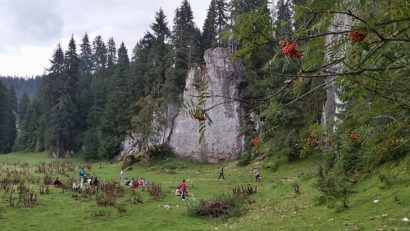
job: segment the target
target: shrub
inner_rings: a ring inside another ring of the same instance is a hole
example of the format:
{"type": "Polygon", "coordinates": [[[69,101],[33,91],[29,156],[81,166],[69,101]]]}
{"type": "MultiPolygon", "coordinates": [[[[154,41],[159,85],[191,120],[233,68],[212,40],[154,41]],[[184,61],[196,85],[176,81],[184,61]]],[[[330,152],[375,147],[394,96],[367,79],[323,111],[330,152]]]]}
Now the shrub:
{"type": "Polygon", "coordinates": [[[134,204],[134,205],[143,203],[142,197],[141,193],[134,190],[132,190],[131,196],[132,194],[132,199],[129,200],[130,203],[134,204]]]}
{"type": "Polygon", "coordinates": [[[189,206],[188,209],[190,213],[195,216],[205,217],[218,218],[227,218],[235,216],[238,216],[242,214],[243,201],[232,195],[221,195],[216,198],[217,199],[203,200],[197,204],[189,206]]]}
{"type": "Polygon", "coordinates": [[[96,199],[97,205],[102,206],[114,205],[115,203],[116,197],[102,193],[98,195],[97,194],[96,199]]]}
{"type": "Polygon", "coordinates": [[[249,184],[246,186],[241,185],[239,186],[235,186],[232,190],[233,194],[236,198],[249,203],[250,204],[252,203],[252,199],[250,197],[251,195],[256,194],[257,190],[257,186],[253,187],[249,184]]]}
{"type": "Polygon", "coordinates": [[[148,190],[150,196],[155,200],[159,200],[163,198],[165,195],[160,184],[156,184],[154,183],[150,185],[149,185],[147,189],[147,192],[148,190]]]}

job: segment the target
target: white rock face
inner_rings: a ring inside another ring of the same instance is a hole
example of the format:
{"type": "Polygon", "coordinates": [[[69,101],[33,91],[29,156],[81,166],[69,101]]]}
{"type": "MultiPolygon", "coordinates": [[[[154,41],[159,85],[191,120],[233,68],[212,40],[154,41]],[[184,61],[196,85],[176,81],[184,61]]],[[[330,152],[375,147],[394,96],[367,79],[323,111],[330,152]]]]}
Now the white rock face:
{"type": "MultiPolygon", "coordinates": [[[[240,131],[242,124],[242,110],[238,101],[232,99],[239,99],[238,92],[238,80],[241,69],[241,65],[237,64],[228,60],[228,50],[221,48],[205,51],[205,57],[206,67],[192,68],[189,72],[183,97],[184,102],[197,102],[197,97],[199,93],[196,87],[196,78],[203,76],[207,82],[207,90],[210,95],[207,99],[205,108],[214,107],[207,113],[213,121],[213,124],[207,127],[204,140],[199,145],[199,122],[186,115],[185,110],[174,105],[169,105],[166,118],[174,118],[171,122],[161,129],[153,137],[149,137],[149,146],[162,143],[169,143],[179,157],[200,162],[215,163],[226,160],[233,160],[244,148],[244,138],[240,135],[240,131]]],[[[123,149],[117,160],[129,153],[137,153],[141,151],[138,145],[138,135],[133,133],[133,137],[127,137],[122,145],[123,149]]]]}
{"type": "MultiPolygon", "coordinates": [[[[322,121],[323,125],[326,125],[333,121],[338,112],[338,108],[337,105],[342,103],[339,98],[337,94],[337,90],[334,84],[334,80],[336,79],[336,76],[330,76],[325,79],[326,83],[326,100],[322,112],[322,121]]],[[[331,26],[329,26],[329,31],[334,32],[339,32],[349,30],[352,23],[351,17],[344,14],[335,14],[334,18],[331,26]]],[[[329,50],[324,54],[328,62],[329,63],[339,59],[343,56],[345,47],[341,47],[335,51],[329,50]]],[[[331,47],[338,43],[343,38],[344,34],[333,34],[325,36],[325,43],[327,47],[331,47]]],[[[339,73],[343,72],[342,62],[340,62],[335,65],[330,66],[325,69],[325,74],[331,72],[335,73],[339,73]]]]}
{"type": "Polygon", "coordinates": [[[238,101],[232,100],[238,98],[238,76],[241,70],[240,66],[228,60],[228,51],[222,48],[205,51],[205,56],[206,68],[199,68],[191,69],[186,82],[186,86],[183,97],[185,102],[197,101],[198,91],[195,86],[195,76],[205,76],[208,92],[210,96],[206,101],[206,108],[214,107],[208,113],[213,122],[211,126],[207,126],[204,139],[200,145],[199,140],[200,135],[198,130],[199,122],[186,115],[186,113],[181,109],[175,121],[170,140],[170,144],[174,149],[178,156],[189,159],[201,162],[215,163],[226,160],[232,160],[243,150],[244,144],[244,140],[240,133],[242,121],[242,110],[238,101]]]}

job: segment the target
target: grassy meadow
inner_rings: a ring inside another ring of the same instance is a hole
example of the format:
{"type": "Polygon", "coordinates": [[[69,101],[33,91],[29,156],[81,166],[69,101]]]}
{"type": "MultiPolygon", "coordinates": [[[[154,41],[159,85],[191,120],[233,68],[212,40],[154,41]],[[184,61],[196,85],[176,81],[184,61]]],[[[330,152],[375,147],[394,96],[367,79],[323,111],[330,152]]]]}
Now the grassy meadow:
{"type": "Polygon", "coordinates": [[[15,173],[28,183],[30,190],[36,194],[36,201],[29,207],[10,205],[10,188],[0,183],[0,230],[69,230],[224,230],[410,230],[410,222],[403,221],[404,217],[410,219],[410,156],[396,163],[390,163],[379,168],[356,185],[348,201],[349,209],[341,211],[338,203],[319,203],[317,199],[320,193],[314,186],[317,176],[317,161],[307,160],[290,163],[280,160],[272,160],[241,167],[236,166],[236,162],[217,164],[200,164],[174,159],[164,160],[149,164],[132,166],[126,173],[127,178],[145,178],[151,183],[160,184],[165,196],[159,200],[152,199],[146,190],[136,189],[140,193],[143,202],[135,204],[131,202],[133,190],[124,186],[124,196],[117,198],[113,206],[98,206],[94,197],[89,198],[83,193],[49,187],[49,194],[40,195],[40,187],[45,175],[60,178],[64,184],[78,178],[79,166],[88,166],[84,169],[88,175],[97,176],[101,183],[106,182],[118,181],[122,163],[96,162],[89,166],[79,159],[68,159],[56,160],[43,153],[14,153],[0,156],[0,182],[15,173]],[[251,196],[253,203],[244,205],[242,215],[225,219],[204,218],[191,215],[187,207],[203,199],[212,199],[219,195],[232,193],[234,186],[247,185],[257,186],[257,193],[251,196]],[[174,195],[176,186],[182,179],[186,179],[190,196],[184,201],[174,195]],[[59,163],[68,161],[71,169],[58,171],[49,169],[42,174],[39,166],[47,166],[47,163],[59,163]],[[256,183],[251,171],[252,167],[256,167],[261,171],[262,182],[256,183]],[[226,180],[217,180],[219,169],[224,166],[226,180]],[[295,185],[299,186],[300,194],[295,193],[295,185]]]}

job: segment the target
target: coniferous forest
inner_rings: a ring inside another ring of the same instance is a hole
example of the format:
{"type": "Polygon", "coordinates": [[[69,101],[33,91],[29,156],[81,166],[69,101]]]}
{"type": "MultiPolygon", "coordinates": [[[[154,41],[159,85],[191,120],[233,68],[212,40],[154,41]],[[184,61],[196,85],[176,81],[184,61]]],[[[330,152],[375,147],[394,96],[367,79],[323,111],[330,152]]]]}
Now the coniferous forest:
{"type": "Polygon", "coordinates": [[[157,114],[165,113],[169,104],[181,105],[187,74],[190,68],[203,65],[204,51],[221,46],[229,50],[231,59],[240,61],[243,67],[240,79],[240,102],[248,119],[243,128],[247,151],[238,155],[239,162],[247,164],[260,155],[284,157],[289,161],[317,158],[320,167],[317,188],[330,198],[347,198],[349,184],[359,181],[361,175],[384,163],[402,158],[410,153],[410,81],[409,77],[410,19],[410,7],[407,1],[376,1],[278,0],[273,4],[265,0],[210,0],[204,25],[200,28],[193,22],[194,16],[188,0],[183,0],[173,15],[165,15],[162,9],[158,10],[144,36],[132,47],[125,47],[120,38],[89,37],[87,33],[77,42],[72,35],[65,51],[60,43],[56,45],[47,73],[43,76],[34,96],[30,97],[33,87],[21,94],[17,100],[15,85],[0,83],[0,154],[13,151],[48,152],[60,157],[79,153],[87,160],[111,160],[119,154],[123,140],[137,128],[143,134],[155,133],[151,109],[157,114]],[[333,106],[328,100],[335,98],[333,106]]]}

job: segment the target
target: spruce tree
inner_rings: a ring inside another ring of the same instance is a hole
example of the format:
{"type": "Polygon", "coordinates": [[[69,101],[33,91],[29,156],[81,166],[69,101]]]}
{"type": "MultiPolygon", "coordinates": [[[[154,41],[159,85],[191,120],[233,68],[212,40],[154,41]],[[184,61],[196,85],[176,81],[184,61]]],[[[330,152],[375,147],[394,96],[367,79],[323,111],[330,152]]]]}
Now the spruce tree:
{"type": "Polygon", "coordinates": [[[15,103],[17,99],[13,88],[7,89],[0,81],[0,153],[7,153],[11,152],[12,147],[14,144],[16,136],[16,120],[15,115],[16,111],[15,110],[16,106],[15,103]]]}
{"type": "Polygon", "coordinates": [[[82,43],[80,45],[80,69],[82,74],[91,74],[93,70],[93,55],[87,32],[84,36],[82,39],[82,43]]]}
{"type": "Polygon", "coordinates": [[[291,4],[289,0],[278,0],[276,6],[276,11],[274,11],[275,23],[275,35],[276,39],[289,39],[292,33],[292,25],[291,4]]]}
{"type": "Polygon", "coordinates": [[[255,11],[261,6],[264,4],[265,4],[266,6],[267,2],[266,0],[231,0],[230,5],[231,17],[233,20],[238,16],[242,14],[255,11]]]}
{"type": "Polygon", "coordinates": [[[132,96],[129,81],[129,58],[124,43],[121,43],[118,53],[118,63],[116,67],[116,71],[104,111],[101,118],[100,129],[100,152],[104,158],[110,159],[119,154],[121,142],[123,141],[130,127],[130,122],[132,114],[130,108],[132,105],[132,96]]]}
{"type": "Polygon", "coordinates": [[[223,44],[222,37],[222,33],[226,27],[228,18],[227,13],[227,3],[223,0],[212,0],[208,9],[207,16],[203,28],[203,33],[201,37],[201,46],[204,52],[206,49],[224,45],[223,44]]]}
{"type": "Polygon", "coordinates": [[[86,119],[88,115],[90,109],[93,103],[93,97],[92,92],[90,89],[94,67],[93,64],[93,57],[92,50],[87,33],[86,32],[80,45],[80,52],[79,56],[80,64],[80,73],[78,85],[78,99],[77,118],[76,123],[77,122],[76,126],[81,132],[86,130],[87,126],[86,119]]]}
{"type": "Polygon", "coordinates": [[[210,5],[208,9],[207,16],[204,23],[202,36],[201,37],[201,46],[204,52],[207,48],[211,48],[215,47],[217,43],[216,38],[217,34],[216,36],[217,31],[216,26],[217,25],[216,20],[217,15],[216,8],[216,0],[211,0],[210,5]]]}
{"type": "Polygon", "coordinates": [[[18,116],[19,124],[24,120],[27,110],[28,107],[30,103],[30,100],[25,91],[24,93],[20,100],[19,101],[17,111],[18,116]]]}
{"type": "Polygon", "coordinates": [[[107,65],[107,48],[103,41],[101,36],[99,35],[97,36],[96,36],[94,41],[93,42],[93,65],[95,69],[95,71],[102,71],[106,69],[107,65]]]}
{"type": "Polygon", "coordinates": [[[136,102],[142,96],[150,94],[152,87],[152,83],[147,79],[146,74],[148,72],[150,64],[149,61],[150,50],[153,45],[154,36],[150,33],[146,33],[144,37],[138,42],[133,50],[133,58],[132,56],[133,64],[132,70],[133,74],[132,79],[132,84],[134,87],[132,90],[133,99],[134,98],[136,102]]]}
{"type": "Polygon", "coordinates": [[[8,152],[8,148],[7,144],[8,140],[8,114],[10,110],[9,107],[7,99],[8,98],[8,94],[7,89],[3,84],[4,83],[0,82],[0,153],[6,153],[8,152]]]}
{"type": "Polygon", "coordinates": [[[18,123],[20,123],[18,136],[16,142],[15,149],[19,151],[42,151],[41,147],[43,146],[42,142],[43,138],[41,134],[41,128],[40,126],[41,122],[42,112],[40,108],[41,107],[35,98],[29,105],[26,112],[24,118],[18,123]]]}
{"type": "Polygon", "coordinates": [[[117,62],[117,56],[116,45],[114,39],[111,37],[108,41],[107,65],[107,68],[110,69],[114,68],[114,66],[117,62]]]}
{"type": "Polygon", "coordinates": [[[154,98],[158,98],[162,95],[161,93],[162,87],[165,81],[166,76],[166,56],[170,49],[170,48],[166,41],[170,36],[170,31],[167,25],[166,16],[161,8],[156,14],[155,21],[151,26],[151,30],[153,31],[153,45],[151,49],[150,48],[149,63],[152,64],[148,67],[149,69],[147,75],[149,81],[153,83],[152,90],[151,88],[150,93],[154,98]]]}
{"type": "Polygon", "coordinates": [[[172,34],[172,46],[171,54],[169,54],[170,62],[167,75],[167,81],[170,89],[177,89],[178,94],[182,92],[185,86],[185,81],[188,70],[193,64],[201,60],[200,53],[200,37],[201,35],[199,29],[195,25],[193,21],[193,14],[189,2],[184,0],[181,6],[176,11],[174,19],[174,24],[172,34]]]}
{"type": "Polygon", "coordinates": [[[78,83],[80,71],[80,64],[76,49],[74,38],[72,37],[69,42],[68,46],[68,50],[64,55],[60,46],[58,46],[53,56],[52,64],[48,78],[45,80],[46,88],[46,96],[52,94],[53,98],[47,97],[43,99],[46,103],[47,107],[45,113],[45,120],[43,121],[45,146],[49,150],[54,152],[57,156],[62,156],[68,151],[75,150],[76,146],[74,139],[76,132],[77,95],[78,91],[78,83]]]}

